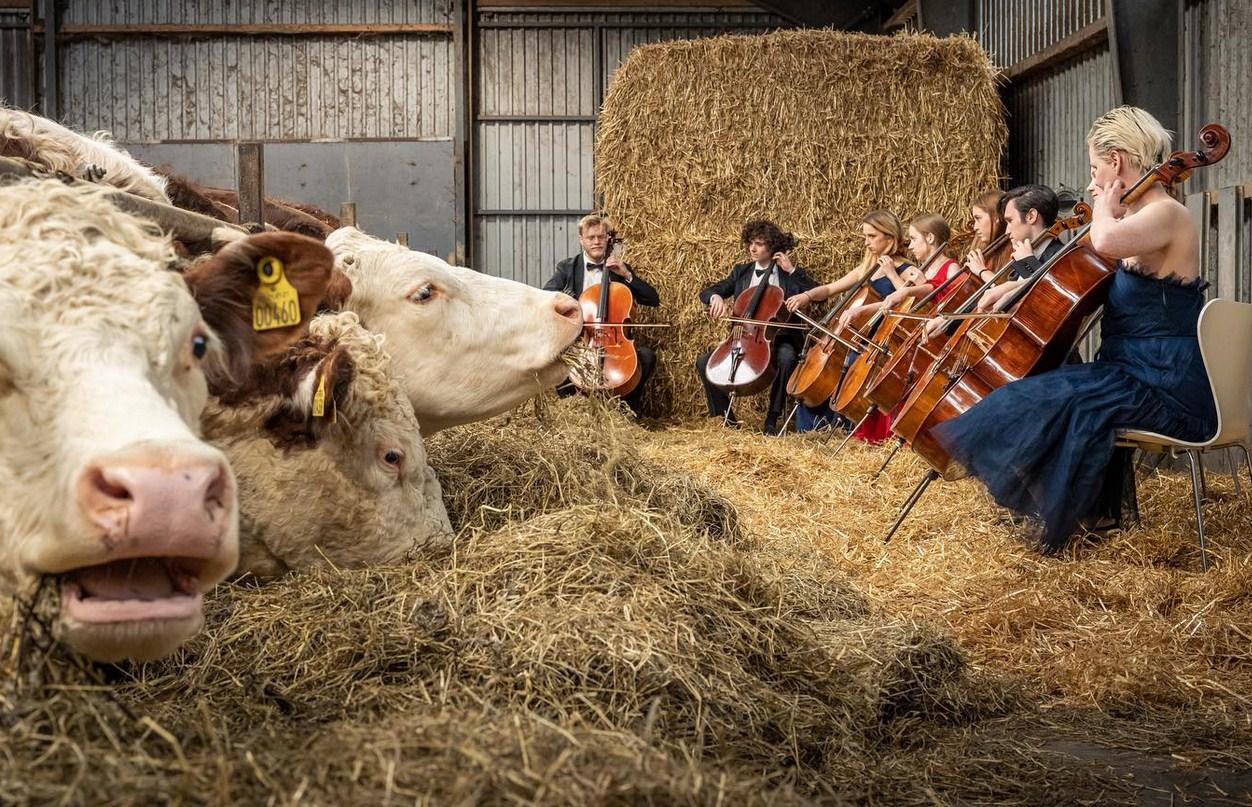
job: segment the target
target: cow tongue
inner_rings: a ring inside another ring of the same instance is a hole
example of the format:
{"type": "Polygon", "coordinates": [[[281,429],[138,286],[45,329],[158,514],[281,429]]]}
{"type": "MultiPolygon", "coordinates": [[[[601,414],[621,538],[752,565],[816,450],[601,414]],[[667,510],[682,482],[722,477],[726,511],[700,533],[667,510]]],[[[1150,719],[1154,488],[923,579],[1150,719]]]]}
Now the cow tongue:
{"type": "Polygon", "coordinates": [[[201,595],[189,593],[186,578],[169,558],[141,558],[121,560],[77,570],[66,575],[63,586],[63,606],[70,616],[84,622],[116,622],[149,619],[183,618],[199,612],[201,595]]]}

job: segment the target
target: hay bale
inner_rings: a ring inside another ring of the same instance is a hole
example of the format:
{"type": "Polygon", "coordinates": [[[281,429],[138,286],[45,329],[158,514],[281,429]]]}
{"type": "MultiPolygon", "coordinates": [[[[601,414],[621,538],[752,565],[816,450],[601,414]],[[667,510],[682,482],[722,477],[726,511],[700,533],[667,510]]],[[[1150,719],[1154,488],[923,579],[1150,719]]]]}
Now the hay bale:
{"type": "Polygon", "coordinates": [[[732,264],[744,259],[737,237],[744,220],[764,214],[800,237],[796,260],[825,282],[852,268],[862,253],[858,219],[870,208],[887,207],[906,219],[922,212],[937,212],[964,230],[972,195],[997,184],[999,159],[1007,134],[991,61],[972,38],[909,34],[886,37],[822,30],[804,30],[651,44],[636,48],[616,73],[601,110],[596,147],[597,184],[628,245],[628,259],[660,290],[662,309],[638,312],[640,321],[669,321],[675,327],[652,330],[640,338],[658,348],[659,370],[650,383],[646,403],[652,415],[688,417],[705,411],[694,358],[724,336],[725,327],[709,323],[696,297],[702,287],[726,274],[732,264]]]}

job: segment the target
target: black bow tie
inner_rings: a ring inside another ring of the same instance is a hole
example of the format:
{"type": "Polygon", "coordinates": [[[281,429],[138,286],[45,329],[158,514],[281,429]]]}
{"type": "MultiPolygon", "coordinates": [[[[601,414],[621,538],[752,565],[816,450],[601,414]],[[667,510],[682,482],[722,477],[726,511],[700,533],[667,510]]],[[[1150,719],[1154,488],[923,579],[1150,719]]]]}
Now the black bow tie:
{"type": "Polygon", "coordinates": [[[594,263],[590,263],[586,265],[587,269],[595,271],[603,271],[604,264],[600,263],[601,264],[594,263]]]}
{"type": "Polygon", "coordinates": [[[755,277],[759,278],[766,274],[770,270],[757,268],[754,270],[755,277]]]}

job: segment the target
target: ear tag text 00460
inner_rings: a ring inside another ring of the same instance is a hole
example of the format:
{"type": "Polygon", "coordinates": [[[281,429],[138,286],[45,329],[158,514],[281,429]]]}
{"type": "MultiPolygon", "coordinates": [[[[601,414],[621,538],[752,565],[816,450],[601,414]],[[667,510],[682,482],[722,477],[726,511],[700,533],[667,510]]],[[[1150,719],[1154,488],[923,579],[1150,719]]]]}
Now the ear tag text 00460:
{"type": "Polygon", "coordinates": [[[301,317],[299,295],[286,277],[283,262],[275,256],[266,256],[257,261],[256,268],[259,284],[252,301],[253,328],[256,332],[292,326],[300,323],[301,317]]]}

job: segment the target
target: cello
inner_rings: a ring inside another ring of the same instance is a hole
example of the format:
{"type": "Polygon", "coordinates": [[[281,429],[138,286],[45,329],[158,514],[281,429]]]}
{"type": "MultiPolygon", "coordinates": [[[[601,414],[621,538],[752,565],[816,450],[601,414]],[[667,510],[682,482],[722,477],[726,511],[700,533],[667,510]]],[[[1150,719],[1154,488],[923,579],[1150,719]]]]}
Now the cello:
{"type": "MultiPolygon", "coordinates": [[[[867,324],[863,333],[873,336],[873,342],[867,336],[864,340],[871,349],[862,351],[845,373],[841,384],[831,400],[831,407],[854,422],[861,422],[875,407],[864,395],[866,384],[881,360],[897,350],[908,334],[903,333],[904,318],[893,317],[887,320],[887,311],[881,309],[867,324]]],[[[923,283],[927,270],[942,256],[949,241],[944,240],[918,269],[923,283]]],[[[934,297],[947,287],[946,283],[928,294],[914,309],[919,311],[927,310],[934,297]]],[[[900,304],[902,308],[910,305],[913,299],[909,298],[900,304]]]]}
{"type": "Polygon", "coordinates": [[[772,259],[768,269],[752,293],[739,293],[734,302],[728,336],[716,346],[709,358],[706,368],[706,376],[710,384],[733,396],[750,396],[769,388],[777,374],[777,366],[772,360],[771,345],[773,326],[782,323],[780,312],[786,312],[782,286],[770,283],[770,279],[780,270],[772,259]]]}
{"type": "MultiPolygon", "coordinates": [[[[865,397],[881,411],[891,411],[906,398],[914,382],[926,372],[939,353],[932,350],[931,340],[927,338],[925,328],[918,326],[902,346],[890,356],[882,366],[869,380],[866,386],[865,397]]],[[[937,314],[954,310],[963,312],[971,308],[981,294],[1011,268],[1007,265],[989,281],[978,287],[975,276],[964,267],[958,276],[960,284],[937,303],[932,314],[937,314]]],[[[998,265],[1010,247],[1010,239],[1006,231],[979,250],[985,264],[998,265]]],[[[901,316],[898,312],[887,316],[901,316]]]]}
{"type": "MultiPolygon", "coordinates": [[[[596,358],[596,369],[591,374],[580,368],[571,368],[571,381],[584,392],[606,391],[613,395],[626,396],[639,385],[641,371],[633,340],[628,337],[625,327],[629,322],[634,298],[626,284],[614,281],[612,270],[605,265],[600,282],[584,289],[578,300],[584,320],[583,340],[593,351],[596,358]]],[[[611,254],[616,244],[620,242],[615,233],[609,232],[605,249],[605,261],[611,254]]]]}
{"type": "MultiPolygon", "coordinates": [[[[973,357],[947,384],[942,394],[924,411],[919,436],[912,444],[940,476],[950,479],[961,475],[948,452],[929,435],[936,425],[964,413],[996,389],[1015,380],[1060,366],[1083,333],[1083,326],[1103,303],[1117,265],[1091,249],[1088,225],[1014,294],[1005,307],[1010,314],[982,314],[969,326],[961,343],[965,358],[973,357]]],[[[1230,146],[1230,135],[1220,124],[1208,124],[1198,134],[1203,147],[1196,151],[1175,151],[1163,162],[1148,171],[1122,195],[1121,204],[1131,205],[1156,182],[1168,186],[1187,178],[1195,168],[1214,164],[1225,156],[1230,146]]]]}
{"type": "Polygon", "coordinates": [[[819,407],[835,392],[843,375],[845,360],[851,347],[843,333],[834,326],[835,321],[843,311],[853,307],[880,301],[882,299],[868,282],[876,268],[872,263],[854,287],[818,321],[809,321],[813,328],[806,336],[806,348],[788,380],[787,394],[809,407],[819,407]]]}

